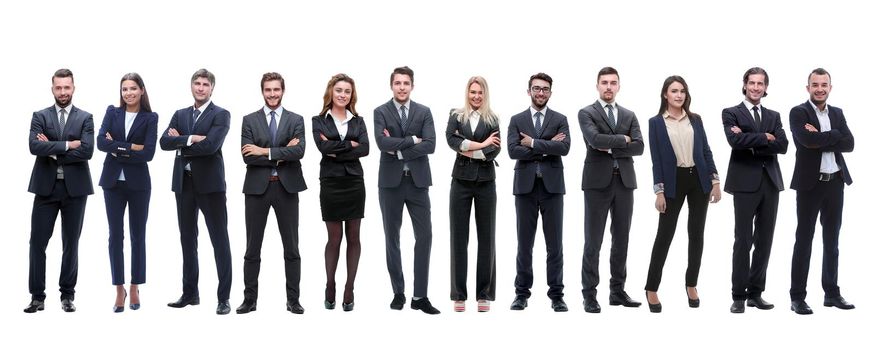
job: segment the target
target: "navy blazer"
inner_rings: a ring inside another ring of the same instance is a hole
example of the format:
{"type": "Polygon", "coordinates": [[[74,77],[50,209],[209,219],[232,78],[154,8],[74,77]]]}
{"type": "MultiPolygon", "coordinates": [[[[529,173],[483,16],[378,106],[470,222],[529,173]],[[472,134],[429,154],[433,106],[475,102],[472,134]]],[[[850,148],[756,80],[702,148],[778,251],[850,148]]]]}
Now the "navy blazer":
{"type": "Polygon", "coordinates": [[[347,132],[343,141],[340,137],[332,116],[312,116],[312,132],[317,148],[322,154],[319,177],[323,178],[327,177],[356,176],[363,176],[363,170],[359,158],[367,156],[369,152],[369,142],[365,123],[362,117],[348,115],[347,132]],[[351,146],[351,140],[360,144],[356,147],[351,146]],[[328,140],[322,140],[320,135],[324,135],[328,140]]]}
{"type": "Polygon", "coordinates": [[[845,118],[841,109],[830,105],[827,106],[831,127],[830,131],[809,132],[803,126],[808,123],[814,126],[818,130],[822,130],[814,110],[809,101],[805,102],[791,109],[789,117],[791,131],[796,149],[796,161],[790,187],[796,190],[810,190],[818,183],[822,154],[824,152],[834,152],[836,161],[842,172],[842,179],[848,185],[852,184],[850,173],[841,152],[852,152],[854,148],[854,137],[849,129],[845,118]]]}
{"type": "Polygon", "coordinates": [[[177,110],[174,114],[167,128],[162,134],[160,141],[161,149],[168,151],[179,151],[175,159],[172,182],[172,192],[182,192],[182,185],[185,163],[190,164],[193,188],[196,193],[203,194],[226,191],[224,164],[221,148],[230,127],[230,112],[211,102],[206,109],[192,126],[193,106],[177,110]],[[187,146],[189,135],[202,135],[207,137],[203,141],[187,146]],[[169,136],[167,131],[171,128],[176,129],[181,136],[169,136]]]}
{"type": "Polygon", "coordinates": [[[785,190],[781,171],[776,155],[787,153],[788,140],[782,125],[778,112],[760,107],[761,126],[758,126],[744,103],[735,106],[723,109],[722,118],[724,130],[727,140],[732,149],[724,187],[725,191],[729,193],[741,192],[745,193],[756,192],[760,187],[764,170],[772,182],[779,191],[785,190]],[[775,140],[770,143],[764,133],[774,134],[775,140]],[[742,131],[736,134],[730,130],[735,125],[742,131]]]}
{"type": "Polygon", "coordinates": [[[378,180],[378,188],[394,188],[400,185],[403,174],[403,168],[405,163],[411,173],[415,187],[422,188],[432,186],[432,180],[428,155],[435,152],[436,135],[432,115],[429,108],[410,100],[406,130],[402,128],[400,117],[393,101],[389,101],[374,110],[374,133],[377,145],[381,153],[378,180]],[[421,143],[415,144],[412,135],[421,139],[421,143]],[[403,159],[399,159],[397,154],[398,150],[402,153],[403,159]],[[385,136],[382,130],[387,130],[390,136],[385,136]]]}
{"type": "Polygon", "coordinates": [[[55,185],[58,165],[62,166],[64,170],[64,181],[68,194],[73,197],[94,194],[88,161],[92,157],[94,149],[94,140],[93,119],[91,114],[74,106],[70,106],[70,113],[67,117],[64,130],[60,130],[57,113],[54,105],[33,113],[28,141],[31,154],[36,156],[29,184],[28,191],[40,196],[50,196],[55,185]],[[66,141],[80,140],[81,146],[75,149],[67,149],[66,141]],[[37,140],[37,134],[44,134],[50,141],[41,141],[37,140]],[[51,158],[52,154],[56,159],[51,158]]]}
{"type": "Polygon", "coordinates": [[[125,128],[125,109],[115,107],[110,105],[107,110],[97,136],[97,146],[99,150],[107,153],[100,178],[99,185],[105,188],[111,188],[115,186],[121,172],[124,171],[126,185],[133,190],[151,190],[151,182],[149,169],[147,163],[152,160],[156,149],[158,115],[152,112],[139,112],[134,119],[129,132],[125,128]],[[130,150],[132,144],[139,144],[144,146],[143,150],[137,151],[130,150]],[[105,138],[108,132],[113,140],[105,138]]]}
{"type": "MultiPolygon", "coordinates": [[[[674,198],[676,193],[676,175],[677,161],[676,156],[667,133],[664,117],[660,114],[649,119],[649,142],[652,161],[653,179],[654,184],[664,183],[664,193],[667,198],[674,198]]],[[[694,132],[693,145],[693,160],[698,171],[699,182],[704,193],[709,194],[712,189],[712,176],[718,173],[700,116],[694,114],[689,117],[694,132]]]]}
{"type": "Polygon", "coordinates": [[[500,152],[501,148],[491,145],[481,149],[486,159],[474,159],[460,154],[461,150],[460,146],[466,140],[477,142],[481,142],[485,140],[493,133],[498,132],[498,137],[500,137],[500,127],[499,123],[492,125],[487,125],[481,117],[476,129],[472,131],[469,121],[463,123],[458,120],[459,115],[452,109],[447,122],[447,126],[445,131],[447,143],[451,149],[457,153],[455,163],[452,172],[452,177],[456,179],[471,181],[490,181],[495,179],[495,159],[500,152]]]}
{"type": "Polygon", "coordinates": [[[565,194],[565,187],[562,157],[569,153],[570,145],[570,134],[567,119],[564,115],[548,108],[541,126],[541,134],[536,133],[529,107],[522,112],[511,117],[507,135],[508,152],[511,159],[517,160],[514,169],[514,180],[513,195],[528,194],[533,191],[536,175],[537,163],[541,166],[542,180],[547,191],[554,194],[565,194]],[[521,145],[521,132],[535,139],[533,148],[521,145]],[[565,137],[564,141],[551,141],[551,138],[560,133],[564,133],[565,137]]]}
{"type": "Polygon", "coordinates": [[[277,125],[277,136],[276,143],[272,145],[272,138],[264,109],[262,108],[244,117],[241,130],[241,145],[252,144],[259,147],[268,148],[272,159],[267,156],[242,156],[247,169],[242,192],[246,194],[261,195],[267,191],[270,177],[275,167],[281,184],[287,193],[297,193],[307,189],[303,176],[300,161],[305,153],[305,130],[303,117],[284,108],[277,125]],[[296,137],[300,142],[295,146],[287,147],[288,142],[296,137]]]}

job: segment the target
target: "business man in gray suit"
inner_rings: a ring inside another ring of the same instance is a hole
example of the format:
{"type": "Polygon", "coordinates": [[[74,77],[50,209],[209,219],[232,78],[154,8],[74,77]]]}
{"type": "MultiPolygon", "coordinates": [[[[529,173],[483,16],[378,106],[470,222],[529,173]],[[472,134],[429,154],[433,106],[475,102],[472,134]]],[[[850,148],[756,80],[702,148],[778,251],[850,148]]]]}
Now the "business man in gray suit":
{"type": "Polygon", "coordinates": [[[64,312],[74,312],[76,308],[73,303],[78,272],[78,243],[83,223],[87,196],[93,194],[93,190],[88,161],[93,156],[94,138],[93,118],[91,114],[72,105],[72,97],[75,89],[73,75],[69,69],[58,69],[52,77],[52,91],[55,101],[55,105],[33,113],[28,141],[31,154],[36,156],[29,184],[28,191],[35,194],[31,222],[29,278],[29,289],[32,300],[24,310],[25,314],[44,310],[45,290],[46,256],[45,252],[59,212],[62,220],[61,235],[63,252],[60,279],[61,305],[64,312]]]}
{"type": "Polygon", "coordinates": [[[517,161],[514,170],[514,183],[513,192],[515,196],[517,228],[517,248],[515,289],[516,297],[511,305],[511,310],[522,310],[526,308],[533,280],[532,254],[539,214],[543,217],[543,230],[547,253],[547,281],[549,288],[547,294],[551,301],[552,310],[563,313],[569,309],[563,299],[563,253],[562,249],[563,198],[565,191],[562,157],[568,154],[570,147],[569,127],[566,116],[546,107],[551,95],[552,78],[543,72],[531,76],[528,83],[528,94],[531,99],[530,107],[511,118],[507,135],[509,156],[517,161]]]}
{"type": "Polygon", "coordinates": [[[413,89],[413,71],[407,66],[394,69],[389,80],[394,98],[374,110],[374,124],[375,138],[380,151],[379,186],[379,199],[386,241],[386,258],[394,295],[390,308],[400,311],[406,302],[399,239],[404,204],[412,220],[415,239],[414,288],[411,308],[430,314],[440,314],[439,310],[433,307],[427,297],[429,266],[432,237],[429,190],[432,183],[428,155],[434,153],[436,136],[431,112],[429,108],[410,100],[410,94],[413,89]]]}
{"type": "Polygon", "coordinates": [[[610,255],[610,269],[611,273],[609,305],[622,305],[626,307],[637,307],[642,304],[630,298],[624,288],[626,276],[626,261],[633,206],[633,192],[637,187],[632,157],[641,155],[645,149],[638,121],[634,113],[616,103],[615,98],[620,88],[618,71],[611,67],[603,67],[595,80],[600,99],[578,111],[578,117],[586,145],[586,154],[582,177],[585,204],[584,233],[585,240],[582,267],[582,281],[585,312],[598,313],[601,309],[596,297],[599,280],[599,259],[608,213],[611,217],[611,231],[612,243],[610,255]]]}
{"type": "Polygon", "coordinates": [[[299,301],[301,262],[298,246],[299,202],[298,193],[307,188],[302,174],[300,160],[305,154],[305,134],[303,117],[285,109],[281,105],[285,87],[284,79],[279,73],[272,72],[262,75],[261,86],[265,106],[243,118],[241,141],[243,158],[247,168],[243,189],[245,196],[245,215],[247,246],[244,261],[244,302],[235,310],[238,315],[256,310],[258,294],[258,279],[260,268],[262,242],[270,208],[274,208],[284,253],[287,303],[287,310],[296,314],[302,314],[304,310],[299,301]]]}

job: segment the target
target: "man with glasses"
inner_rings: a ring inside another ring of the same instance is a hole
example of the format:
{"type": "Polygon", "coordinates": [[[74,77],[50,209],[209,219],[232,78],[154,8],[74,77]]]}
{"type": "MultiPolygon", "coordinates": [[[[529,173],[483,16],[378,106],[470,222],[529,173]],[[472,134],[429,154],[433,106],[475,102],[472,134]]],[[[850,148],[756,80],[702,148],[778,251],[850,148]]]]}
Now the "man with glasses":
{"type": "Polygon", "coordinates": [[[543,72],[531,76],[528,83],[528,94],[531,99],[531,107],[511,118],[508,132],[509,156],[516,161],[513,194],[515,195],[518,244],[517,248],[515,289],[516,295],[510,310],[525,310],[533,282],[532,253],[539,214],[543,216],[543,229],[547,251],[547,280],[549,287],[547,294],[552,301],[551,306],[555,312],[564,312],[568,310],[563,298],[563,263],[562,240],[563,200],[565,189],[561,156],[567,155],[570,148],[569,127],[565,116],[546,107],[551,95],[552,78],[543,72]]]}

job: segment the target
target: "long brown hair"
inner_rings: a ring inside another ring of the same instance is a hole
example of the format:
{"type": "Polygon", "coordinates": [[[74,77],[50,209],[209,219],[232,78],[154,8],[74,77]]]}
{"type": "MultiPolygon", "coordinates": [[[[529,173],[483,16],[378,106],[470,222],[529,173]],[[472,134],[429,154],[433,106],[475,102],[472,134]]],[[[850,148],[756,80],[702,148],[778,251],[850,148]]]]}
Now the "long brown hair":
{"type": "MultiPolygon", "coordinates": [[[[138,73],[131,72],[124,75],[121,79],[120,84],[127,80],[133,81],[143,92],[140,102],[140,110],[146,112],[152,112],[150,105],[148,94],[142,78],[138,73]]],[[[121,93],[121,89],[119,89],[120,97],[120,108],[125,109],[127,106],[121,93]]]]}
{"type": "Polygon", "coordinates": [[[351,85],[352,91],[350,101],[347,107],[352,113],[354,116],[358,116],[355,106],[357,99],[357,93],[354,80],[346,74],[341,73],[333,76],[331,78],[327,84],[323,99],[323,107],[319,115],[321,116],[325,116],[327,111],[333,107],[333,87],[339,82],[346,82],[351,85]]]}
{"type": "Polygon", "coordinates": [[[688,86],[686,82],[682,77],[677,75],[673,75],[666,78],[664,82],[663,86],[661,90],[660,97],[661,102],[658,115],[662,115],[666,110],[667,112],[668,104],[667,100],[665,96],[667,92],[670,85],[675,82],[679,82],[683,87],[685,89],[686,95],[682,108],[690,119],[697,116],[690,111],[691,97],[688,86]]]}

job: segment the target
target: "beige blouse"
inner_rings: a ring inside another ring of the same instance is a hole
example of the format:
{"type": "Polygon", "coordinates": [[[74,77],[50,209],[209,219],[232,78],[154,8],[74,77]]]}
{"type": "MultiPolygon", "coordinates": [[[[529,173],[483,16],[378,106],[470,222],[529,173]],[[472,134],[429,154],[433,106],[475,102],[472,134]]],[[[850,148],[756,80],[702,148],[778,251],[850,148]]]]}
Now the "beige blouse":
{"type": "Polygon", "coordinates": [[[669,139],[675,153],[678,167],[691,167],[695,166],[693,155],[694,131],[689,118],[684,111],[683,114],[679,120],[670,117],[666,110],[663,115],[669,139]]]}

